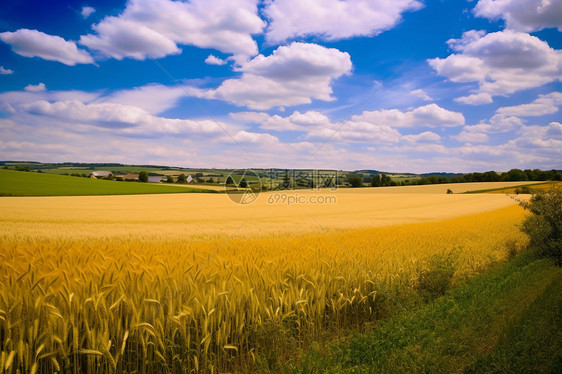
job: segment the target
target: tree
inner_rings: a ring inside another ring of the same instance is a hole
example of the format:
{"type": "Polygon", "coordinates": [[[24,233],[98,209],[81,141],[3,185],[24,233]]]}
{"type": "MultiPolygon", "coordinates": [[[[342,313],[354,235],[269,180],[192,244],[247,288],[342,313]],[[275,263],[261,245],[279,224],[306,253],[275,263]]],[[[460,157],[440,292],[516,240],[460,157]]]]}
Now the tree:
{"type": "Polygon", "coordinates": [[[348,183],[352,186],[350,187],[363,187],[363,178],[359,176],[355,175],[351,175],[346,179],[348,179],[348,183]]]}
{"type": "Polygon", "coordinates": [[[380,187],[381,185],[381,176],[377,174],[378,175],[374,175],[371,180],[371,186],[374,187],[380,187]]]}
{"type": "Polygon", "coordinates": [[[390,182],[393,180],[390,177],[385,174],[382,174],[381,177],[381,186],[390,186],[390,182]]]}
{"type": "Polygon", "coordinates": [[[169,175],[168,176],[167,174],[165,183],[174,183],[173,177],[169,175]]]}
{"type": "Polygon", "coordinates": [[[498,174],[494,171],[489,171],[484,173],[483,174],[483,181],[486,182],[495,182],[500,180],[500,178],[498,174]]]}
{"type": "Polygon", "coordinates": [[[148,182],[148,173],[145,171],[141,171],[139,172],[139,176],[138,178],[140,182],[144,182],[144,183],[148,182]]]}
{"type": "Polygon", "coordinates": [[[522,170],[518,169],[512,169],[504,175],[502,175],[502,179],[506,181],[524,181],[528,180],[527,174],[525,174],[522,170]]]}
{"type": "Polygon", "coordinates": [[[247,188],[248,186],[248,184],[244,178],[243,177],[239,184],[240,187],[243,188],[247,188]]]}
{"type": "Polygon", "coordinates": [[[186,175],[182,173],[182,174],[179,175],[177,179],[176,183],[184,184],[187,183],[187,179],[186,175]]]}
{"type": "Polygon", "coordinates": [[[291,179],[289,175],[289,173],[285,173],[285,174],[283,177],[283,181],[279,186],[280,189],[286,189],[290,188],[291,184],[291,179]]]}
{"type": "Polygon", "coordinates": [[[234,183],[234,182],[231,176],[228,176],[225,183],[227,185],[233,185],[234,183]]]}
{"type": "Polygon", "coordinates": [[[523,224],[522,231],[529,235],[530,239],[530,248],[536,252],[541,257],[545,257],[552,258],[558,265],[562,265],[562,190],[558,188],[545,193],[538,193],[533,195],[529,202],[524,202],[520,204],[533,214],[527,217],[523,224]]]}

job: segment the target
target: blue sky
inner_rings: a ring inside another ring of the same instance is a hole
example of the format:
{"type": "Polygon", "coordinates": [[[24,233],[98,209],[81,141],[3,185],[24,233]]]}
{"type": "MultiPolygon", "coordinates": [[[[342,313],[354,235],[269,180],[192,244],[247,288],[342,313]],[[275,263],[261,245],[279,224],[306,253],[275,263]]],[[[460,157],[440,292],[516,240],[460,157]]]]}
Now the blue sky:
{"type": "Polygon", "coordinates": [[[562,51],[562,0],[482,0],[462,1],[402,0],[365,1],[361,0],[197,0],[61,1],[55,2],[7,0],[0,10],[0,160],[111,162],[221,168],[268,167],[297,168],[360,169],[409,172],[506,170],[514,168],[562,169],[562,51]]]}

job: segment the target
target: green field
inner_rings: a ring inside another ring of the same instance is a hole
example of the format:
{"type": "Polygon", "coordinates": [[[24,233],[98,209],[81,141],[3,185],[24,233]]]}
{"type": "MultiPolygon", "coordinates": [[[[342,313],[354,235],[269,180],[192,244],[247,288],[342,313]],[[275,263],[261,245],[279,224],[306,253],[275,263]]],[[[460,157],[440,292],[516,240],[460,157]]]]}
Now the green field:
{"type": "Polygon", "coordinates": [[[43,173],[28,172],[5,170],[0,169],[0,196],[54,196],[77,195],[110,195],[143,194],[182,193],[191,193],[196,192],[209,193],[215,191],[178,186],[166,186],[162,185],[133,182],[121,182],[59,175],[43,173]]]}

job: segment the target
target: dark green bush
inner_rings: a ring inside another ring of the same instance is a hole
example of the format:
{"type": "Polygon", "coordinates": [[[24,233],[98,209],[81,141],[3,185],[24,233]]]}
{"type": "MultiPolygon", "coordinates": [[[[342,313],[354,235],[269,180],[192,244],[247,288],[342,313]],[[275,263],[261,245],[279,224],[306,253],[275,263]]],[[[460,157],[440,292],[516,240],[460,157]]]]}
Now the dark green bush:
{"type": "Polygon", "coordinates": [[[562,265],[562,189],[555,189],[545,193],[537,193],[532,196],[529,202],[524,202],[520,204],[532,213],[524,222],[522,230],[530,236],[530,248],[534,251],[541,257],[553,258],[558,265],[562,265]]]}

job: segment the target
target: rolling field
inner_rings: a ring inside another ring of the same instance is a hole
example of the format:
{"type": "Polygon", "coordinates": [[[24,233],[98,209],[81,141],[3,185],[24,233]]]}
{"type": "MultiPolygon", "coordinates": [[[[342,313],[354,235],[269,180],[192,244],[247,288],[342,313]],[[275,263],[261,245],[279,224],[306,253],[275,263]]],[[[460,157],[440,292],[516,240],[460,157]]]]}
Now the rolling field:
{"type": "Polygon", "coordinates": [[[0,199],[0,325],[2,366],[9,372],[107,372],[273,372],[299,348],[321,338],[336,337],[348,330],[372,324],[396,310],[417,303],[421,276],[446,263],[450,271],[453,285],[480,273],[525,246],[526,238],[518,230],[525,212],[505,195],[373,194],[344,189],[337,191],[310,191],[303,194],[338,198],[331,204],[286,204],[275,201],[276,193],[265,193],[252,205],[235,205],[225,195],[207,194],[62,197],[4,197],[0,199]]]}
{"type": "Polygon", "coordinates": [[[13,171],[0,169],[0,196],[56,196],[79,195],[111,195],[144,194],[178,193],[195,192],[205,192],[207,191],[194,188],[187,188],[176,186],[168,186],[128,182],[121,182],[59,175],[43,173],[13,171]]]}

